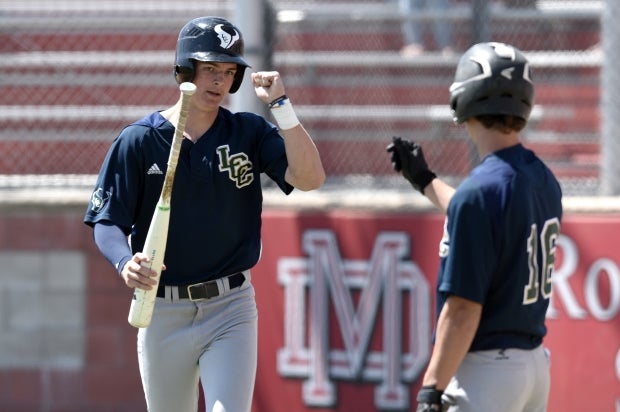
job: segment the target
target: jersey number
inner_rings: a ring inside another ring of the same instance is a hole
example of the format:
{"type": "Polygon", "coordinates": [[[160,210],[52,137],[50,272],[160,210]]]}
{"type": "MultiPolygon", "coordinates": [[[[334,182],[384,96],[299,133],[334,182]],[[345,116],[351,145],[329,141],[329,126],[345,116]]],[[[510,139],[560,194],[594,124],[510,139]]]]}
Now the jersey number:
{"type": "Polygon", "coordinates": [[[524,287],[523,304],[526,305],[535,303],[541,294],[543,299],[550,299],[552,287],[552,282],[551,278],[555,262],[556,242],[560,232],[560,223],[558,218],[546,220],[539,237],[537,225],[533,223],[527,245],[529,274],[529,283],[524,287]],[[539,268],[537,256],[539,248],[541,248],[542,260],[542,267],[539,268]]]}

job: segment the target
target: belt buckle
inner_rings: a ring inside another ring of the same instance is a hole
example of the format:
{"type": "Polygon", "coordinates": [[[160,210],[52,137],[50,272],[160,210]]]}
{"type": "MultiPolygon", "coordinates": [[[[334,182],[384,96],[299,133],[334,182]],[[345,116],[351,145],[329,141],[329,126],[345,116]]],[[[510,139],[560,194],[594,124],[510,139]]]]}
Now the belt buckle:
{"type": "Polygon", "coordinates": [[[199,301],[207,299],[205,298],[193,298],[193,295],[191,291],[191,288],[203,285],[206,283],[204,282],[199,282],[201,283],[197,283],[189,285],[186,287],[189,300],[193,302],[195,301],[199,301]]]}
{"type": "Polygon", "coordinates": [[[198,301],[207,300],[219,296],[220,292],[220,288],[216,279],[211,281],[203,282],[193,284],[187,286],[188,297],[190,301],[198,301]],[[193,298],[191,290],[194,287],[199,287],[203,288],[206,296],[198,298],[193,298]]]}

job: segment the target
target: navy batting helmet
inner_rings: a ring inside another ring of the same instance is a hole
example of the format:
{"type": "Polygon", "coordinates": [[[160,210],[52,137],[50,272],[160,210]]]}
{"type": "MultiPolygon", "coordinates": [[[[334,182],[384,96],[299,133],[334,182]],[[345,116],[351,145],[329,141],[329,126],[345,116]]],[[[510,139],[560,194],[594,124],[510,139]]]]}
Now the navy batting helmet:
{"type": "Polygon", "coordinates": [[[480,115],[511,115],[527,120],[532,110],[534,98],[534,86],[530,77],[529,63],[522,53],[515,47],[503,43],[490,42],[476,44],[467,50],[460,59],[457,67],[454,81],[450,88],[450,104],[454,121],[461,124],[468,119],[480,115]]]}
{"type": "Polygon", "coordinates": [[[237,70],[229,93],[235,93],[241,85],[246,67],[251,67],[243,58],[244,44],[243,37],[239,29],[227,20],[220,17],[207,16],[194,19],[187,23],[180,31],[177,43],[175,63],[175,77],[178,83],[192,81],[195,73],[193,60],[208,62],[237,63],[237,70]]]}

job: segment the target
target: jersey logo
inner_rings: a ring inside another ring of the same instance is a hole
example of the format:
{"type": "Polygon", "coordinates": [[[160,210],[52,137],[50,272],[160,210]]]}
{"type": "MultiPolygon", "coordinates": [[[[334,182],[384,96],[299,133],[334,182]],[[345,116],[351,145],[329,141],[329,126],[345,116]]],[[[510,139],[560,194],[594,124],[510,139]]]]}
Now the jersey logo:
{"type": "Polygon", "coordinates": [[[214,27],[214,30],[217,34],[217,36],[220,41],[220,47],[227,49],[232,47],[233,45],[240,37],[237,31],[233,28],[229,29],[234,33],[230,33],[224,29],[224,24],[219,24],[214,27]]]}
{"type": "Polygon", "coordinates": [[[425,276],[416,264],[408,259],[411,249],[408,235],[403,232],[383,232],[378,234],[369,259],[359,260],[342,259],[335,234],[328,230],[308,230],[303,234],[302,245],[307,257],[283,257],[278,260],[278,281],[284,288],[284,346],[278,351],[277,370],[281,376],[304,379],[302,393],[304,404],[313,407],[333,407],[337,405],[337,381],[353,381],[376,384],[374,401],[377,409],[410,410],[410,384],[417,379],[425,367],[430,354],[431,324],[430,288],[425,276]],[[334,322],[340,327],[331,327],[334,322]]]}
{"type": "Polygon", "coordinates": [[[230,179],[235,182],[237,188],[242,188],[252,183],[254,179],[254,176],[252,172],[252,163],[244,152],[230,155],[230,147],[227,145],[222,145],[216,149],[218,154],[219,162],[219,171],[223,172],[227,171],[230,179]]]}
{"type": "Polygon", "coordinates": [[[162,175],[163,173],[162,171],[156,163],[155,163],[148,169],[147,174],[147,175],[151,175],[155,174],[162,175]]]}
{"type": "Polygon", "coordinates": [[[91,197],[91,210],[98,213],[103,209],[105,205],[109,200],[111,196],[111,192],[107,191],[103,192],[105,191],[101,187],[94,191],[91,197]]]}

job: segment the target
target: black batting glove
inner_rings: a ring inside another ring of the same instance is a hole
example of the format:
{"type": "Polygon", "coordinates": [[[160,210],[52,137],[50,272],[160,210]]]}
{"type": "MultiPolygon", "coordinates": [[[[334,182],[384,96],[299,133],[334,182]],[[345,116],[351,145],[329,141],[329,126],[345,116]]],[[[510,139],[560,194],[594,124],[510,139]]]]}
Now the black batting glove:
{"type": "Polygon", "coordinates": [[[418,405],[416,412],[440,412],[444,410],[442,404],[442,399],[443,391],[437,390],[435,385],[431,386],[423,386],[418,393],[417,398],[418,405]]]}
{"type": "Polygon", "coordinates": [[[386,147],[387,153],[391,153],[391,160],[394,170],[398,172],[402,172],[403,176],[410,182],[415,189],[424,195],[424,189],[433,179],[438,176],[429,169],[423,154],[422,148],[419,144],[397,137],[392,137],[393,142],[386,147]]]}

